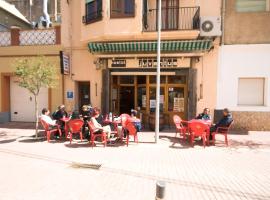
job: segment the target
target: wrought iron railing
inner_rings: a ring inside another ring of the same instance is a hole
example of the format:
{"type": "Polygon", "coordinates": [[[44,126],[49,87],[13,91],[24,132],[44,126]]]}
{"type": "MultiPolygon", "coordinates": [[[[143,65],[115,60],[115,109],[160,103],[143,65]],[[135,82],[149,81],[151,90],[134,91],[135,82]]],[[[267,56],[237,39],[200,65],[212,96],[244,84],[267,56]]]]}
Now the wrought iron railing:
{"type": "Polygon", "coordinates": [[[10,46],[11,44],[11,33],[9,32],[0,32],[0,46],[10,46]]]}
{"type": "MultiPolygon", "coordinates": [[[[170,7],[168,8],[162,8],[162,29],[163,31],[176,30],[194,30],[199,29],[200,23],[200,7],[170,7]]],[[[158,10],[156,9],[148,9],[146,13],[143,14],[143,31],[157,31],[157,25],[158,10]]]]}
{"type": "Polygon", "coordinates": [[[56,33],[55,29],[46,29],[42,30],[30,30],[20,31],[19,42],[20,40],[20,45],[51,45],[56,44],[56,33]]]}
{"type": "Polygon", "coordinates": [[[89,13],[86,15],[82,17],[82,21],[84,24],[88,24],[98,21],[102,20],[102,10],[98,11],[97,11],[90,13],[89,13]]]}

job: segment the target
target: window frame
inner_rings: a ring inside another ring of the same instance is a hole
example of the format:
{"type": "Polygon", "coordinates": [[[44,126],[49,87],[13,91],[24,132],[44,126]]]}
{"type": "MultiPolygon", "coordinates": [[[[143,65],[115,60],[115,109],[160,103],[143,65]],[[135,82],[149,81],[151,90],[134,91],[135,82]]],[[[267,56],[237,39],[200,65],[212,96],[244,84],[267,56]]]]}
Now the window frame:
{"type": "Polygon", "coordinates": [[[266,4],[266,6],[265,10],[261,10],[255,11],[257,10],[253,11],[239,11],[237,7],[237,1],[239,0],[235,0],[235,7],[234,5],[235,9],[235,12],[238,13],[262,13],[269,12],[270,10],[270,0],[265,0],[266,4]]]}
{"type": "Polygon", "coordinates": [[[265,106],[266,100],[266,78],[264,77],[239,77],[238,80],[237,98],[237,106],[244,107],[261,107],[265,106]],[[243,80],[248,80],[246,79],[250,80],[254,80],[254,79],[258,80],[262,80],[263,81],[263,85],[261,89],[262,89],[262,104],[254,104],[256,103],[248,104],[240,102],[240,81],[243,80]]]}
{"type": "Polygon", "coordinates": [[[131,0],[133,1],[133,7],[134,9],[132,14],[126,14],[125,11],[125,0],[120,0],[121,2],[121,12],[118,14],[114,13],[112,10],[113,6],[112,8],[112,1],[113,1],[115,0],[110,0],[110,17],[111,19],[120,18],[131,18],[135,17],[135,9],[136,11],[135,4],[135,0],[131,0]]]}
{"type": "Polygon", "coordinates": [[[85,3],[85,24],[89,24],[97,22],[97,21],[101,21],[103,17],[102,13],[103,11],[103,4],[102,0],[94,0],[93,2],[85,3]],[[93,3],[94,4],[94,8],[95,10],[96,16],[90,19],[88,17],[89,13],[88,15],[88,6],[93,3]],[[98,10],[98,1],[100,1],[101,5],[101,10],[98,10]]]}

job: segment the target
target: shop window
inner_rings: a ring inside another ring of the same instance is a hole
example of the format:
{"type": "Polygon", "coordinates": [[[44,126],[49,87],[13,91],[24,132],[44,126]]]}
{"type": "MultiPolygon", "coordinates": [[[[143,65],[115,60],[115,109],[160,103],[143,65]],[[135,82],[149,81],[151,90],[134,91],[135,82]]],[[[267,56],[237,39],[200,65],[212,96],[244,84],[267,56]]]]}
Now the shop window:
{"type": "Polygon", "coordinates": [[[236,0],[236,11],[239,12],[262,12],[269,11],[269,0],[236,0]]]}
{"type": "Polygon", "coordinates": [[[264,93],[265,79],[263,78],[239,78],[238,83],[238,105],[247,106],[263,106],[264,104],[264,93]]]}
{"type": "Polygon", "coordinates": [[[184,98],[184,88],[170,87],[168,89],[168,111],[179,112],[184,112],[185,99],[184,98]]]}
{"type": "Polygon", "coordinates": [[[111,18],[117,18],[134,17],[135,15],[135,1],[133,0],[113,0],[109,1],[111,2],[110,6],[111,8],[111,15],[110,13],[111,18]]]}
{"type": "Polygon", "coordinates": [[[146,84],[146,76],[137,76],[137,84],[146,84]]]}
{"type": "Polygon", "coordinates": [[[134,84],[134,76],[119,76],[120,78],[120,84],[134,84]]]}
{"type": "Polygon", "coordinates": [[[86,5],[85,3],[86,8],[85,23],[87,24],[92,23],[98,21],[102,19],[102,0],[86,0],[86,5]]]}
{"type": "MultiPolygon", "coordinates": [[[[150,84],[156,84],[156,76],[150,76],[149,79],[150,84]]],[[[160,76],[160,82],[161,84],[165,84],[166,82],[166,76],[160,76]]]]}
{"type": "MultiPolygon", "coordinates": [[[[156,87],[150,87],[149,90],[150,94],[149,95],[150,102],[149,103],[150,111],[151,113],[155,112],[156,106],[156,87]]],[[[164,87],[161,87],[160,90],[160,112],[163,112],[164,110],[164,103],[165,99],[164,92],[164,87]]]]}
{"type": "Polygon", "coordinates": [[[186,76],[168,76],[168,83],[171,84],[185,84],[186,82],[186,76]]]}
{"type": "Polygon", "coordinates": [[[118,83],[118,76],[112,76],[112,83],[113,85],[117,85],[118,83]]]}
{"type": "Polygon", "coordinates": [[[147,99],[146,92],[146,87],[138,87],[138,93],[137,97],[138,107],[142,108],[141,109],[141,110],[145,110],[146,108],[147,99]]]}

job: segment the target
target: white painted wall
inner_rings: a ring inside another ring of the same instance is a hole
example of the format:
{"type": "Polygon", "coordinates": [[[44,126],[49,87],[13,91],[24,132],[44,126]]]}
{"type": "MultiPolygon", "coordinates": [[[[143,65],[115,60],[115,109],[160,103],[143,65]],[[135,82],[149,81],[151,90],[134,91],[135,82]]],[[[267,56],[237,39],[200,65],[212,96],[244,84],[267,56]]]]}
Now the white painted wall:
{"type": "Polygon", "coordinates": [[[235,111],[270,111],[270,44],[257,44],[253,45],[225,45],[221,46],[219,54],[218,80],[217,89],[217,109],[221,109],[227,107],[235,111]],[[265,106],[237,106],[238,94],[238,78],[242,78],[244,77],[250,78],[259,77],[264,77],[266,81],[265,82],[265,106]]]}

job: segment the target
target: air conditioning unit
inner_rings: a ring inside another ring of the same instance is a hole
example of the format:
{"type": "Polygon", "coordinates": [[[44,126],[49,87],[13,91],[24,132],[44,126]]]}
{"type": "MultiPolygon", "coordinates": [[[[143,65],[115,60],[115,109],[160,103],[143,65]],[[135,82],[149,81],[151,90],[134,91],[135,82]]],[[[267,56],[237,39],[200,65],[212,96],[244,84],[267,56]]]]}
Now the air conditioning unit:
{"type": "Polygon", "coordinates": [[[222,35],[221,28],[221,17],[219,16],[202,16],[200,22],[200,36],[210,37],[213,36],[220,36],[222,35]]]}

